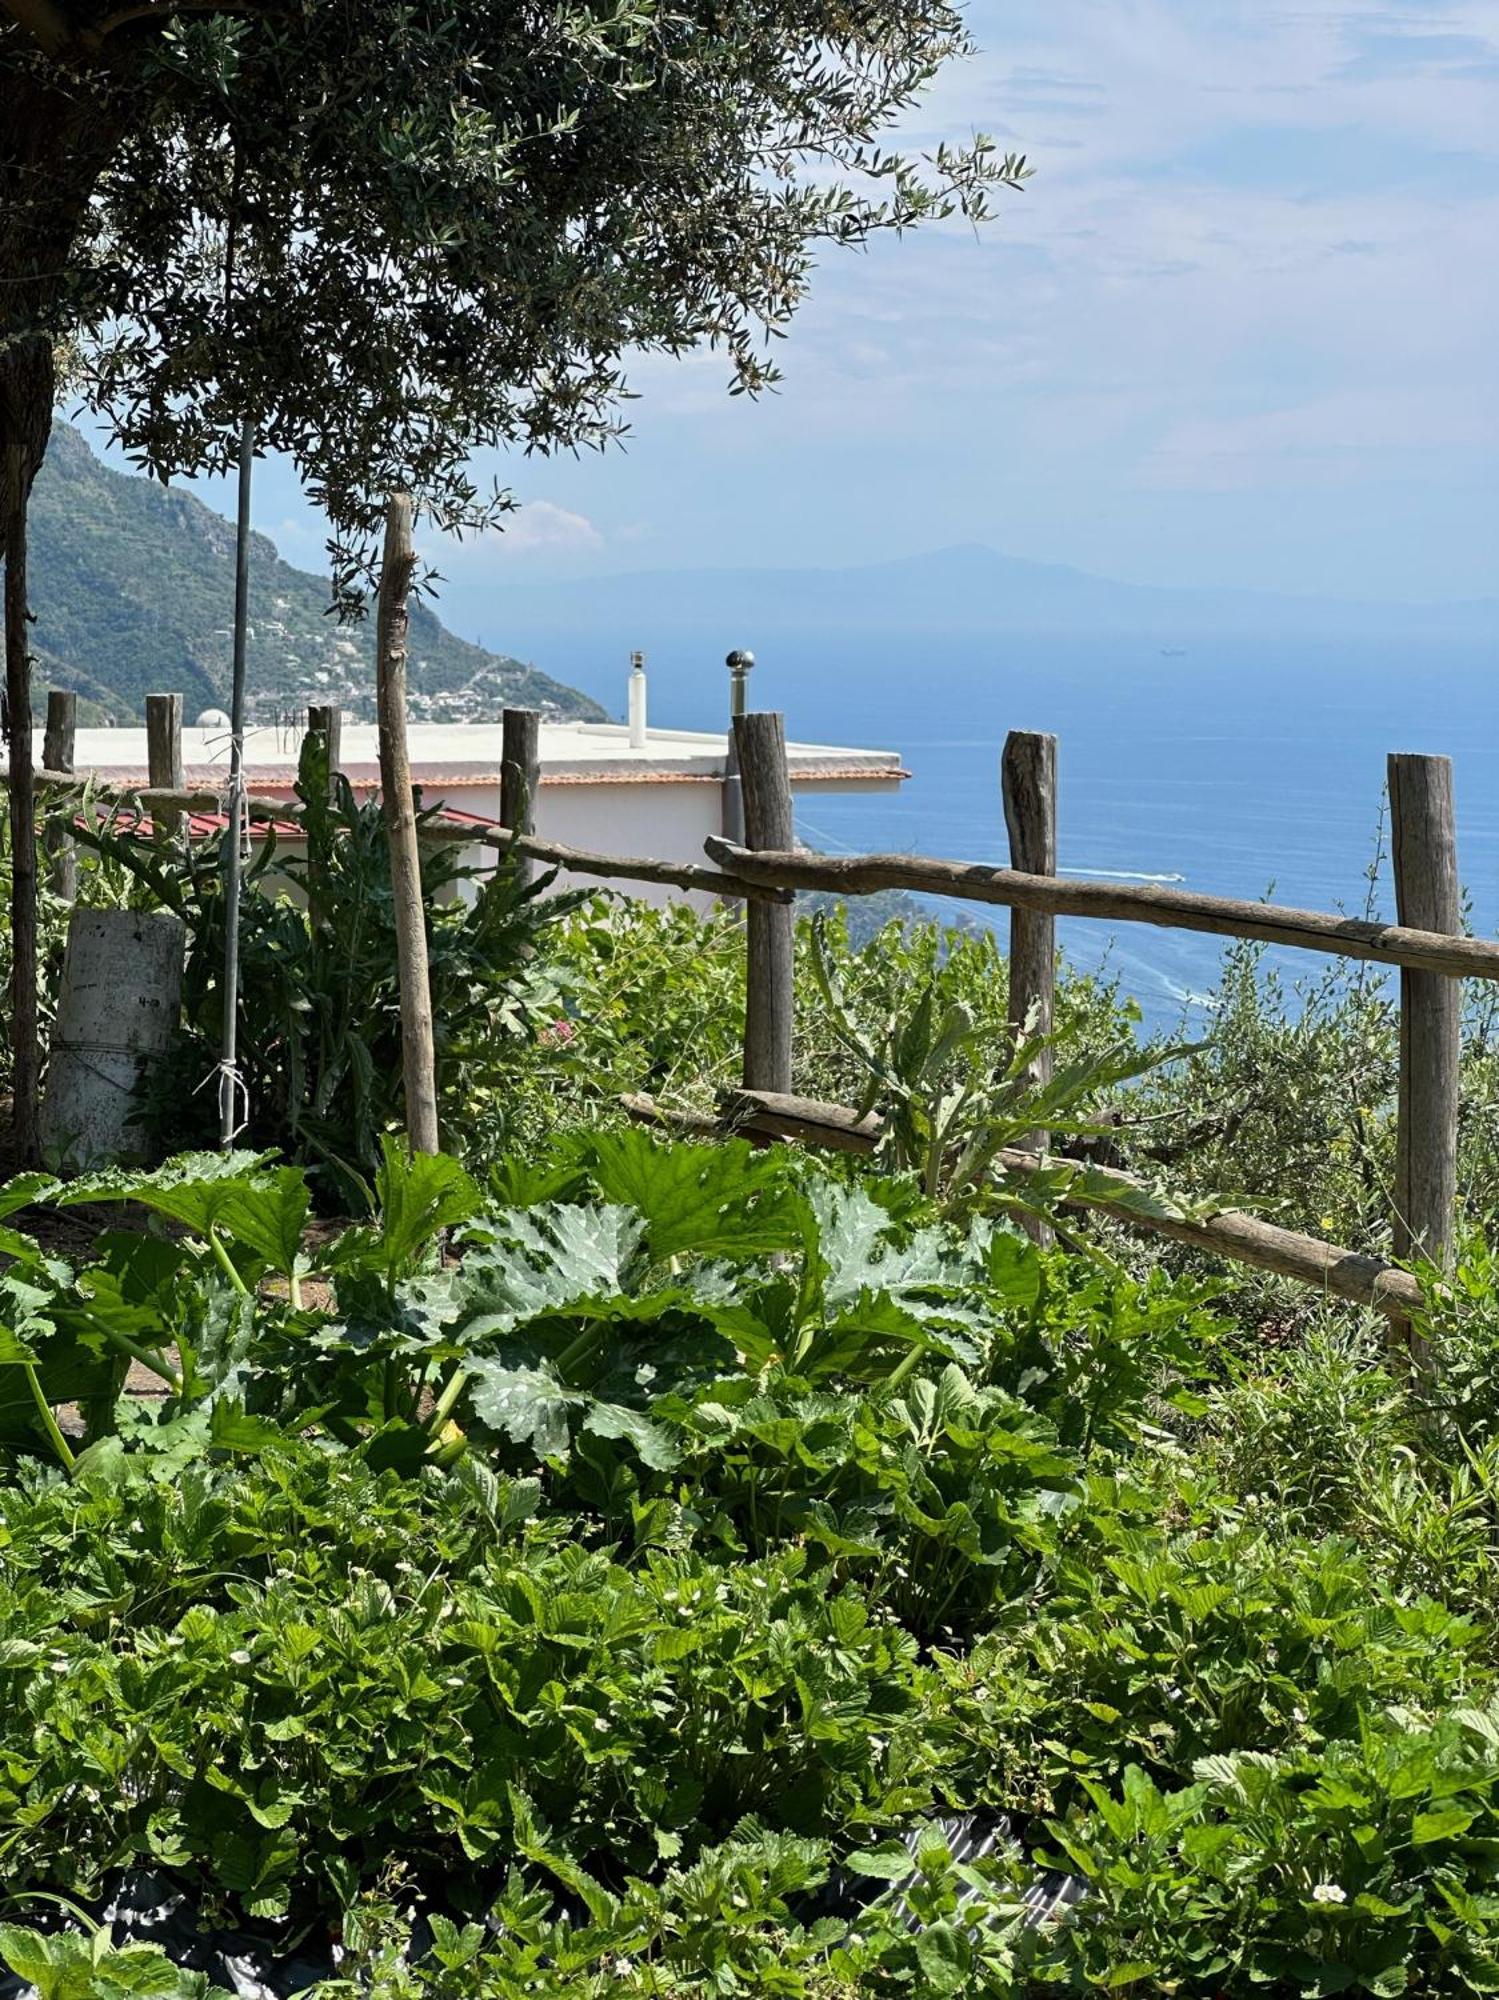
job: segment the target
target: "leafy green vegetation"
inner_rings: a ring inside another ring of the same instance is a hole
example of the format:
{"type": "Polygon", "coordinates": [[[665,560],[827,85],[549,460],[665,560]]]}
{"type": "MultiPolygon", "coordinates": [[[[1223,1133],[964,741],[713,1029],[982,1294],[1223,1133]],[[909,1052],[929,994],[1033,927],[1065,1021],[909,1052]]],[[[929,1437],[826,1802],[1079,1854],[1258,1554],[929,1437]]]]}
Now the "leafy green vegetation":
{"type": "MultiPolygon", "coordinates": [[[[388,838],[378,801],[359,802],[341,775],[330,792],[326,753],[316,737],[305,744],[295,793],[303,808],[304,850],[287,856],[272,836],[259,843],[243,885],[239,924],[241,1010],[254,1027],[241,1056],[249,1142],[272,1145],[312,1168],[319,1205],[346,1214],[364,1212],[381,1155],[380,1138],[401,1123],[401,1018],[388,838]]],[[[423,863],[429,962],[444,1122],[451,1130],[478,1119],[504,1130],[503,1087],[521,1042],[556,1012],[556,987],[536,947],[580,900],[576,895],[545,896],[551,876],[523,885],[505,855],[482,877],[460,862],[457,850],[426,839],[423,863]]],[[[225,899],[221,844],[217,837],[164,853],[131,829],[127,822],[79,832],[112,879],[129,881],[133,893],[182,919],[188,939],[181,1033],[151,1079],[144,1119],[163,1152],[214,1140],[217,1105],[200,1084],[214,1071],[222,1028],[225,899]]]]}
{"type": "MultiPolygon", "coordinates": [[[[331,804],[311,914],[259,893],[245,957],[264,1037],[265,1152],[185,1154],[153,1172],[24,1179],[0,1194],[0,1867],[15,1923],[0,1951],[65,1995],[197,1990],[158,1954],[114,1951],[97,1915],[122,1869],[161,1869],[209,1920],[344,1952],[324,2000],[603,2000],[603,1995],[900,1996],[1451,1994],[1499,1992],[1499,1281],[1479,1231],[1424,1316],[1436,1363],[1430,1391],[1388,1375],[1376,1324],[1115,1231],[1038,1248],[976,1169],[1040,1119],[1067,1142],[1181,1191],[1277,1187],[1284,1217],[1360,1243],[1379,1240],[1393,1070],[1388,997],[1358,973],[1285,996],[1248,952],[1229,954],[1223,1000],[1232,1033],[1169,1061],[1107,985],[1064,978],[1052,1094],[1038,1098],[1007,1035],[1004,966],[992,936],[890,926],[859,948],[824,914],[799,951],[798,1087],[886,1112],[889,1140],[873,1161],[662,1142],[622,1118],[622,1091],[701,1111],[737,1076],[743,941],[733,921],[583,899],[545,915],[498,877],[492,906],[433,908],[434,965],[455,967],[449,1120],[465,1158],[406,1158],[387,1049],[365,1097],[356,1056],[325,1097],[346,1137],[323,1144],[285,1051],[317,1075],[341,1020],[376,1047],[382,951],[343,928],[380,901],[378,842],[346,799],[331,804]],[[52,1213],[109,1220],[81,1260],[53,1252],[52,1213]],[[363,1217],[341,1231],[310,1223],[331,1188],[363,1217]]],[[[1465,1189],[1475,1217],[1488,1204],[1490,1022],[1475,1012],[1465,1068],[1465,1189]]],[[[97,892],[177,900],[196,925],[194,871],[102,841],[97,892]]]]}
{"type": "Polygon", "coordinates": [[[793,1156],[579,1127],[475,1180],[455,1162],[384,1152],[371,1221],[318,1246],[303,1172],[252,1156],[189,1156],[153,1173],[17,1183],[5,1195],[0,1418],[11,1468],[0,1502],[0,1874],[36,1941],[0,1951],[53,1955],[57,1993],[92,1953],[105,1992],[192,1990],[64,1925],[41,1894],[93,1908],[119,1868],[164,1868],[200,1906],[275,1939],[338,1933],[348,1956],[325,1995],[768,1995],[1473,1993],[1499,1990],[1492,1880],[1499,1839],[1499,1447],[1490,1382],[1498,1327],[1488,1262],[1475,1256],[1426,1329],[1471,1396],[1458,1410],[1420,1403],[1385,1375],[1357,1316],[1329,1317],[1307,1342],[1268,1350],[1235,1325],[1222,1286],[1037,1247],[999,1221],[947,1221],[910,1175],[832,1179],[793,1156]],[[154,1227],[105,1233],[76,1269],[29,1236],[48,1204],[127,1203],[154,1227]],[[1037,1927],[1022,1899],[1047,1867],[1079,1878],[1081,1901],[1037,1927]],[[1004,1815],[1011,1832],[980,1859],[955,1854],[949,1814],[1004,1815]],[[158,1398],[118,1395],[132,1361],[157,1375],[158,1398]]]}
{"type": "MultiPolygon", "coordinates": [[[[1141,1045],[1138,1008],[1110,981],[1060,967],[1057,1066],[1099,1067],[1099,1087],[1056,1121],[1106,1128],[1058,1142],[1079,1159],[1127,1169],[1181,1205],[1228,1200],[1286,1226],[1387,1255],[1393,1194],[1398,1025],[1394,985],[1371,966],[1340,960],[1293,986],[1266,965],[1264,948],[1245,943],[1227,949],[1206,1035],[1184,1031],[1141,1045]],[[1101,1073],[1111,1060],[1125,1073],[1115,1086],[1101,1073]],[[1163,1061],[1166,1045],[1184,1045],[1179,1060],[1163,1061]]],[[[619,1095],[644,1090],[672,1108],[711,1112],[718,1091],[738,1085],[742,1029],[742,934],[734,918],[629,907],[599,896],[551,940],[549,956],[565,1006],[565,1030],[519,1052],[510,1088],[509,1140],[541,1138],[561,1122],[620,1119],[619,1095]]],[[[888,1059],[921,1002],[934,1024],[964,1016],[968,1025],[942,1063],[923,1057],[925,1102],[996,1087],[1011,1063],[1006,962],[996,933],[893,921],[856,946],[836,913],[798,924],[794,1089],[807,1096],[855,1106],[871,1098],[871,1056],[888,1059]],[[817,937],[845,1019],[841,1028],[819,985],[817,937]]],[[[1487,982],[1473,982],[1465,1000],[1458,1193],[1468,1225],[1476,1230],[1499,1205],[1499,1012],[1487,982]]],[[[1247,1323],[1306,1326],[1318,1304],[1303,1288],[1241,1267],[1231,1272],[1236,1307],[1247,1323]]],[[[1157,1261],[1182,1272],[1206,1268],[1193,1252],[1101,1231],[1110,1251],[1138,1272],[1157,1261]]],[[[882,1079],[874,1099],[903,1126],[896,1091],[882,1079]]]]}
{"type": "Polygon", "coordinates": [[[39,2000],[179,2000],[201,2000],[209,1988],[203,1975],[179,1971],[159,1948],[148,1945],[114,1946],[109,1927],[103,1923],[81,1930],[65,1929],[51,1934],[16,1924],[0,1924],[0,1962],[32,1988],[39,2000]]]}

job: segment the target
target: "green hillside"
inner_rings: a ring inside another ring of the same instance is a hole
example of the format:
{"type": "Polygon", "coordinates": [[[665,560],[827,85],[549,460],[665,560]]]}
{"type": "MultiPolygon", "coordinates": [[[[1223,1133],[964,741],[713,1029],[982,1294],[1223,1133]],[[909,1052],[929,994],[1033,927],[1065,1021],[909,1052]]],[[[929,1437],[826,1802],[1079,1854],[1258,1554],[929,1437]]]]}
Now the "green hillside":
{"type": "MultiPolygon", "coordinates": [[[[115,721],[140,720],[147,691],[181,691],[187,717],[228,702],[233,595],[233,530],[229,522],[188,493],[117,472],[102,463],[76,428],[58,422],[32,499],[30,588],[39,685],[69,687],[115,721]]],[[[256,534],[252,550],[248,676],[252,712],[261,717],[300,709],[309,701],[339,702],[351,714],[369,716],[373,705],[373,626],[341,627],[329,614],[327,581],[282,562],[269,539],[256,534]]],[[[414,719],[493,720],[508,702],[564,717],[600,718],[604,712],[589,698],[513,658],[492,654],[449,633],[425,605],[413,610],[409,678],[414,719]]]]}

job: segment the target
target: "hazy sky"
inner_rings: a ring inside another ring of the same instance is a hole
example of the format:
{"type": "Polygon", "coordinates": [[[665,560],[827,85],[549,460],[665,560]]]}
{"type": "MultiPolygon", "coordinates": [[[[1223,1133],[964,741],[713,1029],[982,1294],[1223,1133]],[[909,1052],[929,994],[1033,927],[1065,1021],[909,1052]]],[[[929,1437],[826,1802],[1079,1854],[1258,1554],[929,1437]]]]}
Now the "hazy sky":
{"type": "MultiPolygon", "coordinates": [[[[451,583],[438,609],[461,631],[503,645],[485,601],[502,580],[654,566],[856,562],[966,540],[1131,579],[1412,598],[1499,594],[1499,16],[1490,0],[1395,4],[1318,0],[1299,10],[1243,0],[973,0],[969,16],[983,54],[947,75],[922,112],[917,140],[981,129],[1030,156],[1037,174],[980,237],[956,226],[829,259],[782,354],[785,388],[757,406],[726,398],[720,361],[638,365],[632,440],[603,460],[492,463],[528,504],[503,538],[441,556],[451,583]]],[[[282,469],[266,468],[254,512],[291,560],[319,566],[324,533],[282,469]]]]}

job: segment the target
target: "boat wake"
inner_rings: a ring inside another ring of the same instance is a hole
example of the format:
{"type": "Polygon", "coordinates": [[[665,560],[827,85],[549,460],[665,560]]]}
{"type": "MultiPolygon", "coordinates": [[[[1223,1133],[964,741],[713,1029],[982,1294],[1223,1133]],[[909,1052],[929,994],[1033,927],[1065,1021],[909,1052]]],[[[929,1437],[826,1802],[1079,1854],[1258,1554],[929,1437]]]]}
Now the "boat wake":
{"type": "Polygon", "coordinates": [[[1104,879],[1164,885],[1182,884],[1188,879],[1184,874],[1175,872],[1163,873],[1147,873],[1131,871],[1100,869],[1064,868],[1059,870],[1060,874],[1092,879],[1104,879]]]}

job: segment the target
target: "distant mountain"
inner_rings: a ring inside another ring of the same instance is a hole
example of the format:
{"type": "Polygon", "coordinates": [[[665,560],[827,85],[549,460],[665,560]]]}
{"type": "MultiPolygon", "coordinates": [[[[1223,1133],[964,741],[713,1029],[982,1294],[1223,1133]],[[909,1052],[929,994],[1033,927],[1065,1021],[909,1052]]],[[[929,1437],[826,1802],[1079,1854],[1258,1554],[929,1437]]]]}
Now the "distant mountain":
{"type": "MultiPolygon", "coordinates": [[[[38,685],[74,688],[101,720],[140,721],[148,691],[181,691],[187,718],[228,703],[234,587],[232,525],[191,495],[107,468],[75,428],[58,423],[32,499],[30,580],[38,685]]],[[[263,718],[316,701],[339,702],[353,714],[369,715],[374,701],[373,622],[342,627],[329,615],[327,581],[282,562],[270,540],[257,534],[252,547],[248,679],[252,712],[263,718]]],[[[450,634],[424,604],[412,613],[409,679],[414,719],[494,719],[508,702],[564,717],[601,718],[604,712],[593,700],[512,657],[494,654],[450,634]]]]}
{"type": "Polygon", "coordinates": [[[878,563],[832,568],[658,570],[589,577],[586,588],[559,590],[555,583],[504,586],[486,597],[508,632],[529,646],[557,635],[598,637],[617,647],[701,635],[753,645],[755,635],[878,634],[1155,638],[1163,647],[1200,638],[1278,637],[1344,639],[1401,633],[1467,643],[1499,642],[1499,599],[1434,605],[1395,605],[1206,588],[1164,588],[1120,583],[1070,567],[1009,557],[983,545],[963,545],[878,563]]]}
{"type": "Polygon", "coordinates": [[[1001,718],[1050,714],[1049,680],[1068,662],[1099,686],[1112,674],[1174,683],[1187,700],[1216,673],[1260,675],[1291,660],[1309,685],[1340,686],[1349,699],[1364,665],[1403,652],[1417,681],[1455,650],[1499,665],[1499,599],[1437,605],[1391,605],[1213,589],[1141,587],[968,544],[878,563],[832,568],[659,570],[590,576],[583,585],[512,583],[469,595],[467,612],[591,692],[609,698],[632,647],[647,654],[652,718],[690,728],[719,726],[729,698],[723,658],[730,647],[750,647],[759,660],[751,682],[751,705],[784,709],[791,730],[835,742],[905,743],[926,732],[953,733],[1001,718]]]}

